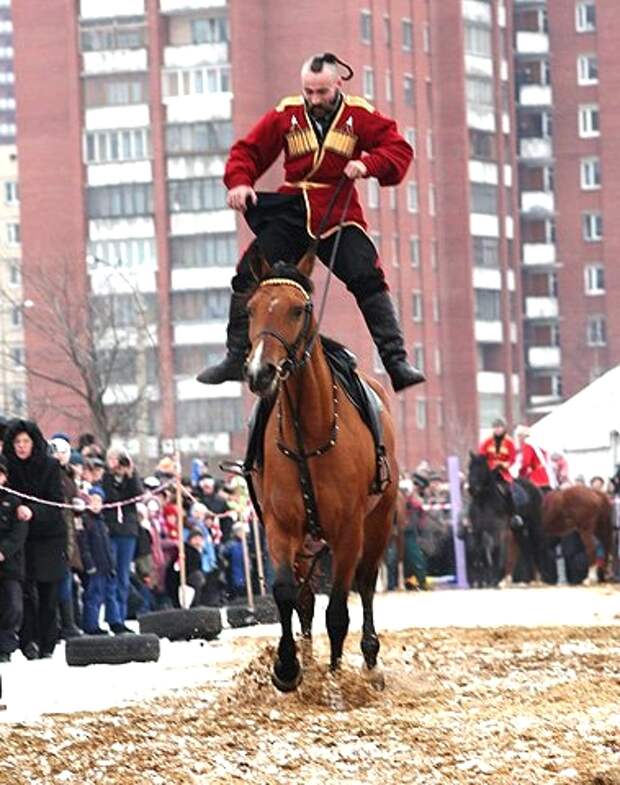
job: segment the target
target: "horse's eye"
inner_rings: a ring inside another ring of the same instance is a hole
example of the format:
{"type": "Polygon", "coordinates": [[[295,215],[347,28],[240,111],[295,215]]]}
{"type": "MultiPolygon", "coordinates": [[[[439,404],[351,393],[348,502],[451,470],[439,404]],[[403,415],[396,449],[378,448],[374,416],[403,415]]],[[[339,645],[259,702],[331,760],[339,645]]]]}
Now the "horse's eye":
{"type": "Polygon", "coordinates": [[[249,318],[253,318],[254,314],[254,308],[249,306],[246,308],[249,318]]]}
{"type": "Polygon", "coordinates": [[[300,319],[304,312],[304,308],[300,306],[296,306],[292,308],[292,314],[295,319],[300,319]]]}

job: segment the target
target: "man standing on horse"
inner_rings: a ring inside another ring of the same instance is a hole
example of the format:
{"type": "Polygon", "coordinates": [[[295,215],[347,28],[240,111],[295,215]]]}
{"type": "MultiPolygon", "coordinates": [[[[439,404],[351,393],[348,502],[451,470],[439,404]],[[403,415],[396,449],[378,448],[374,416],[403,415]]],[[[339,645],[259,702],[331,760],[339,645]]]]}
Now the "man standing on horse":
{"type": "Polygon", "coordinates": [[[516,445],[507,432],[507,426],[504,418],[497,418],[492,422],[493,433],[479,445],[479,453],[485,456],[490,470],[495,473],[499,489],[505,497],[509,512],[512,517],[511,524],[513,528],[519,528],[523,526],[523,520],[516,512],[516,505],[515,492],[520,493],[515,487],[510,470],[514,463],[517,455],[516,445]]]}
{"type": "Polygon", "coordinates": [[[324,263],[330,262],[340,221],[343,225],[341,240],[335,258],[333,271],[355,297],[396,392],[425,380],[423,374],[408,363],[403,337],[375,246],[367,234],[367,226],[355,189],[348,200],[355,179],[376,177],[382,186],[395,186],[402,181],[414,155],[411,147],[399,133],[394,121],[375,110],[365,99],[342,93],[342,84],[353,77],[352,69],[332,54],[327,53],[307,59],[301,70],[302,94],[286,98],[264,115],[245,137],[232,146],[223,179],[229,191],[226,204],[243,213],[256,238],[242,256],[233,281],[227,337],[227,353],[222,362],[202,371],[197,378],[205,384],[218,384],[228,380],[241,381],[248,345],[247,295],[255,282],[250,262],[260,255],[271,265],[281,260],[295,264],[314,242],[318,243],[316,253],[324,263]],[[285,181],[277,193],[255,193],[253,184],[267,171],[284,149],[285,181]],[[338,68],[343,67],[347,72],[343,77],[338,68]]]}

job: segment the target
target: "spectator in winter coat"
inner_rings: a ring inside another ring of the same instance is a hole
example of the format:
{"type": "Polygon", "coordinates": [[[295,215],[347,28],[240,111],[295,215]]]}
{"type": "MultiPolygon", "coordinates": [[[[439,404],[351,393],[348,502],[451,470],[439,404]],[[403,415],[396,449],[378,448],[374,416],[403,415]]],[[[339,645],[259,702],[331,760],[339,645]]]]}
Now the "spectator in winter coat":
{"type": "Polygon", "coordinates": [[[219,577],[219,567],[216,549],[210,526],[215,520],[209,513],[205,505],[195,501],[192,505],[190,519],[191,530],[188,534],[188,538],[192,531],[198,530],[202,535],[201,562],[201,569],[206,578],[202,592],[204,605],[214,606],[220,604],[219,577]]]}
{"type": "Polygon", "coordinates": [[[24,577],[24,547],[28,531],[28,522],[32,516],[30,508],[20,503],[18,498],[6,492],[3,488],[7,478],[7,465],[4,457],[0,455],[0,663],[9,661],[12,653],[20,646],[18,634],[22,623],[23,608],[22,584],[24,577]]]}
{"type": "Polygon", "coordinates": [[[58,598],[60,584],[65,575],[67,531],[60,507],[52,506],[44,502],[64,503],[60,466],[56,460],[48,455],[48,445],[35,422],[18,419],[10,422],[5,435],[3,450],[8,466],[8,484],[12,489],[39,498],[40,502],[27,502],[33,513],[25,546],[26,574],[24,586],[24,618],[20,636],[20,646],[25,656],[29,659],[52,657],[58,635],[58,598]]]}
{"type": "Polygon", "coordinates": [[[198,500],[205,504],[207,508],[217,516],[221,527],[224,541],[228,540],[231,535],[234,516],[229,516],[225,514],[231,509],[226,499],[217,489],[215,479],[210,475],[203,475],[200,479],[197,494],[198,500]]]}
{"type": "Polygon", "coordinates": [[[117,595],[117,584],[115,578],[115,560],[108,530],[102,515],[102,505],[105,499],[104,491],[98,486],[92,486],[89,495],[89,507],[84,514],[84,523],[89,551],[84,556],[87,577],[83,601],[83,630],[90,635],[108,635],[107,631],[100,628],[99,619],[101,608],[105,604],[107,620],[111,631],[117,634],[123,634],[127,632],[119,609],[117,595]]]}
{"type": "Polygon", "coordinates": [[[245,523],[238,522],[233,525],[233,537],[223,547],[222,552],[222,556],[227,566],[227,584],[228,592],[231,597],[243,597],[246,591],[246,586],[243,551],[243,532],[245,528],[245,523]]]}
{"type": "MultiPolygon", "coordinates": [[[[81,515],[73,510],[66,507],[62,512],[67,528],[67,568],[59,592],[59,606],[61,626],[60,637],[65,640],[82,635],[82,631],[76,626],[73,601],[73,589],[74,573],[82,574],[84,570],[81,557],[80,540],[83,540],[84,532],[81,515]]],[[[60,465],[64,499],[67,504],[72,504],[79,495],[79,491],[74,471],[69,462],[71,455],[71,444],[63,438],[57,436],[50,441],[51,455],[57,459],[60,465]]]]}
{"type": "MultiPolygon", "coordinates": [[[[189,532],[188,538],[185,544],[185,562],[186,584],[195,591],[191,606],[195,607],[202,604],[201,596],[205,581],[205,576],[201,568],[202,560],[201,554],[204,543],[202,532],[196,529],[189,532]]],[[[168,565],[166,576],[166,586],[167,592],[175,607],[180,607],[179,593],[180,585],[180,564],[178,558],[168,565]]]]}
{"type": "MultiPolygon", "coordinates": [[[[122,620],[127,619],[127,603],[129,588],[131,564],[134,558],[138,539],[138,520],[135,501],[118,507],[107,508],[103,514],[110,534],[115,565],[117,601],[122,620]]],[[[103,489],[107,503],[122,502],[139,496],[142,492],[141,484],[129,455],[123,450],[109,448],[107,455],[107,467],[103,477],[103,489]]],[[[113,621],[112,615],[114,608],[106,606],[106,620],[110,625],[113,621]]],[[[132,632],[127,627],[125,632],[132,632]]]]}

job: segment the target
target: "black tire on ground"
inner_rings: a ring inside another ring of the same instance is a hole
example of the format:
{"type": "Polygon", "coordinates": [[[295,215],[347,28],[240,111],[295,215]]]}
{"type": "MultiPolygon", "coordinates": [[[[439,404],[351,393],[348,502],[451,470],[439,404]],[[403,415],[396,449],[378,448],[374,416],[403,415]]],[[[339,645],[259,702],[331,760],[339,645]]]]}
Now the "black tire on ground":
{"type": "Polygon", "coordinates": [[[91,664],[122,664],[130,662],[157,662],[160,655],[160,646],[159,639],[154,635],[146,635],[126,634],[117,636],[91,636],[87,635],[67,640],[65,652],[67,664],[71,666],[85,666],[91,664]]]}
{"type": "Polygon", "coordinates": [[[269,595],[254,597],[255,609],[254,615],[258,624],[269,624],[278,623],[280,620],[278,609],[273,596],[269,595]]]}
{"type": "Polygon", "coordinates": [[[256,617],[247,605],[233,605],[226,608],[226,615],[228,623],[232,628],[238,628],[255,625],[257,621],[256,617]]]}
{"type": "Polygon", "coordinates": [[[173,609],[149,613],[139,617],[140,632],[145,633],[153,633],[160,638],[167,638],[172,641],[196,639],[212,640],[218,637],[222,629],[221,613],[219,608],[199,607],[187,609],[173,609]]]}

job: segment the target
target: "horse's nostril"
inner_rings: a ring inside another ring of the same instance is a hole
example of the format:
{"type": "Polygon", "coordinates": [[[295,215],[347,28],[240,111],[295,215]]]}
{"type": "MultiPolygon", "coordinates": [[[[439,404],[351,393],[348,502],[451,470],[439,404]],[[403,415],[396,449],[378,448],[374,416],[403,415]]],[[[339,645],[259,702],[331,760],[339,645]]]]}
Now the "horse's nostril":
{"type": "Polygon", "coordinates": [[[277,370],[275,366],[271,364],[268,364],[261,367],[256,374],[254,381],[256,389],[261,390],[267,389],[273,382],[275,378],[277,370]]]}

